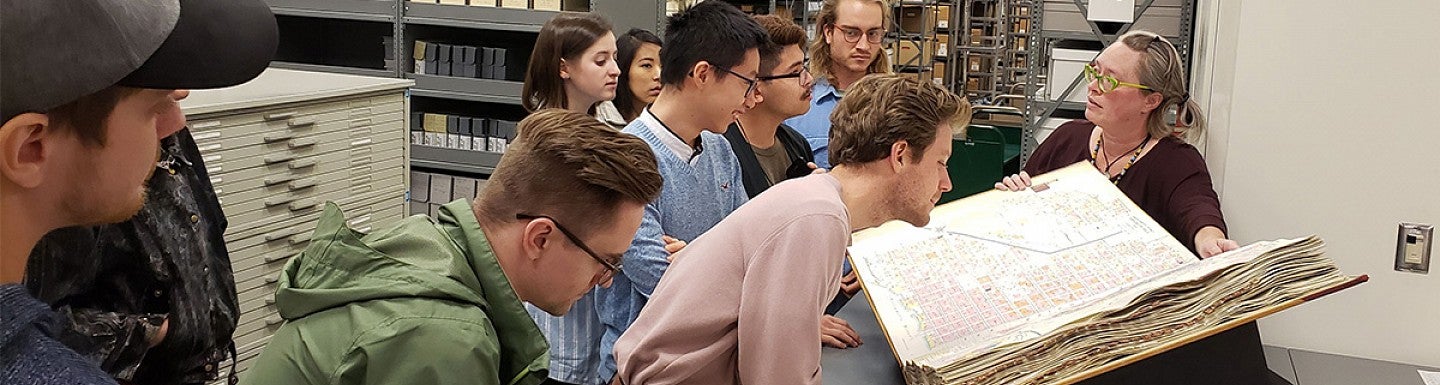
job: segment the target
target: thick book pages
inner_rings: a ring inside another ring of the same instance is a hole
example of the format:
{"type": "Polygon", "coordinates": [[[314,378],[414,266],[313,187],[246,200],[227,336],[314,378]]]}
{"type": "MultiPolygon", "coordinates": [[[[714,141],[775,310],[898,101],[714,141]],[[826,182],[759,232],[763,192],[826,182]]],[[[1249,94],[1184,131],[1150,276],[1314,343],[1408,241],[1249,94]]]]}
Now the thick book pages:
{"type": "Polygon", "coordinates": [[[852,263],[909,384],[1070,384],[1366,280],[1343,275],[1323,253],[1323,242],[1313,237],[1259,242],[1205,260],[1197,259],[1089,164],[1079,163],[1035,178],[1035,188],[1019,192],[989,191],[935,208],[930,225],[920,229],[898,221],[856,233],[850,250],[852,263]]]}

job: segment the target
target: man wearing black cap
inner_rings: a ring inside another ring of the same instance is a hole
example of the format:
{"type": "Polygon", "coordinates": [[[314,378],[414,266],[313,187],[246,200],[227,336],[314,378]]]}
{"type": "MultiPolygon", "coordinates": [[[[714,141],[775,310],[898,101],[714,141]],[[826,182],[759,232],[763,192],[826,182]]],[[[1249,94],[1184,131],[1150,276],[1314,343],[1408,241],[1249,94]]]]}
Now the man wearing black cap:
{"type": "MultiPolygon", "coordinates": [[[[275,20],[263,3],[253,0],[210,1],[200,0],[116,0],[60,1],[0,0],[0,109],[0,239],[0,379],[3,384],[90,384],[114,382],[93,363],[60,343],[70,326],[20,285],[32,249],[46,232],[71,226],[124,222],[141,209],[146,199],[146,184],[164,153],[160,141],[182,129],[185,120],[176,103],[189,93],[183,89],[224,87],[242,83],[260,74],[276,51],[275,20]]],[[[166,330],[179,330],[179,316],[172,326],[163,318],[147,321],[159,327],[126,344],[147,344],[162,340],[166,330]]],[[[95,258],[113,258],[112,254],[89,251],[103,245],[93,244],[61,260],[72,265],[96,264],[95,258]]],[[[121,284],[84,283],[113,296],[148,289],[137,283],[121,284]]],[[[171,280],[205,280],[179,270],[171,280]]],[[[228,287],[209,294],[234,296],[233,287],[228,287]]],[[[154,243],[156,239],[137,239],[138,244],[154,243]]],[[[142,248],[132,254],[153,252],[142,248]]]]}

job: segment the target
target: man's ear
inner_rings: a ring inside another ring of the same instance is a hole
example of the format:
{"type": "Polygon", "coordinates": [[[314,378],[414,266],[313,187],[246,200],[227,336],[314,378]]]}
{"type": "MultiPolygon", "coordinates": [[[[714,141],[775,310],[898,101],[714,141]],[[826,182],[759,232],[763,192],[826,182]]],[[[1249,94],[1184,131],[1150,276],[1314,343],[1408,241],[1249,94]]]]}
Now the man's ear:
{"type": "Polygon", "coordinates": [[[700,61],[694,64],[689,72],[691,76],[697,84],[703,86],[715,81],[716,78],[715,67],[706,61],[700,61]]]}
{"type": "Polygon", "coordinates": [[[554,223],[547,219],[541,218],[531,220],[525,224],[522,234],[523,243],[522,247],[526,259],[532,261],[538,259],[544,250],[552,246],[550,239],[551,233],[555,231],[554,223]]]}
{"type": "Polygon", "coordinates": [[[889,157],[889,162],[893,169],[898,171],[900,167],[904,165],[907,160],[905,159],[906,155],[914,150],[909,147],[908,141],[903,140],[898,140],[892,144],[889,157]]]}
{"type": "Polygon", "coordinates": [[[33,188],[39,186],[44,180],[45,161],[51,160],[57,138],[47,115],[36,113],[24,113],[10,119],[0,126],[0,173],[11,183],[23,188],[33,188]]]}

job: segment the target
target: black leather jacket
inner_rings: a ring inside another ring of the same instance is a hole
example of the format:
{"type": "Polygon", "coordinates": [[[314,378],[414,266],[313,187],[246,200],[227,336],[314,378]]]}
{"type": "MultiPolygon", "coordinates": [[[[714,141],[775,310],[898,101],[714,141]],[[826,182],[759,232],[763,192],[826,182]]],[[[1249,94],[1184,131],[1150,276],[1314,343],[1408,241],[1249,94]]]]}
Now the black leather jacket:
{"type": "Polygon", "coordinates": [[[149,180],[147,201],[139,213],[128,222],[95,227],[71,227],[50,232],[33,250],[26,272],[26,284],[33,295],[56,308],[66,327],[59,339],[118,379],[144,384],[195,384],[217,379],[221,363],[233,352],[232,336],[239,316],[234,278],[223,236],[227,223],[196,145],[187,128],[161,141],[162,157],[153,176],[149,180]],[[166,318],[169,322],[167,335],[159,345],[149,349],[147,339],[166,318]]]}

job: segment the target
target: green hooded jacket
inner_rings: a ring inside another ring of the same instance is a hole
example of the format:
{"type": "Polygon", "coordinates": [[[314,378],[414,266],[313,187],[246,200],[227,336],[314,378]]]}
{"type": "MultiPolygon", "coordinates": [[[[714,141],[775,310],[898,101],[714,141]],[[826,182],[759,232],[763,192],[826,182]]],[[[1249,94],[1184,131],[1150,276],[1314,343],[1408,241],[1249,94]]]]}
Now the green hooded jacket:
{"type": "Polygon", "coordinates": [[[443,205],[436,219],[417,215],[402,220],[398,225],[366,235],[347,228],[341,211],[332,203],[326,205],[308,249],[285,265],[276,296],[276,305],[285,322],[250,368],[242,374],[240,384],[261,385],[307,384],[479,384],[534,385],[546,379],[548,365],[547,343],[513,290],[467,202],[462,200],[443,205]]]}

